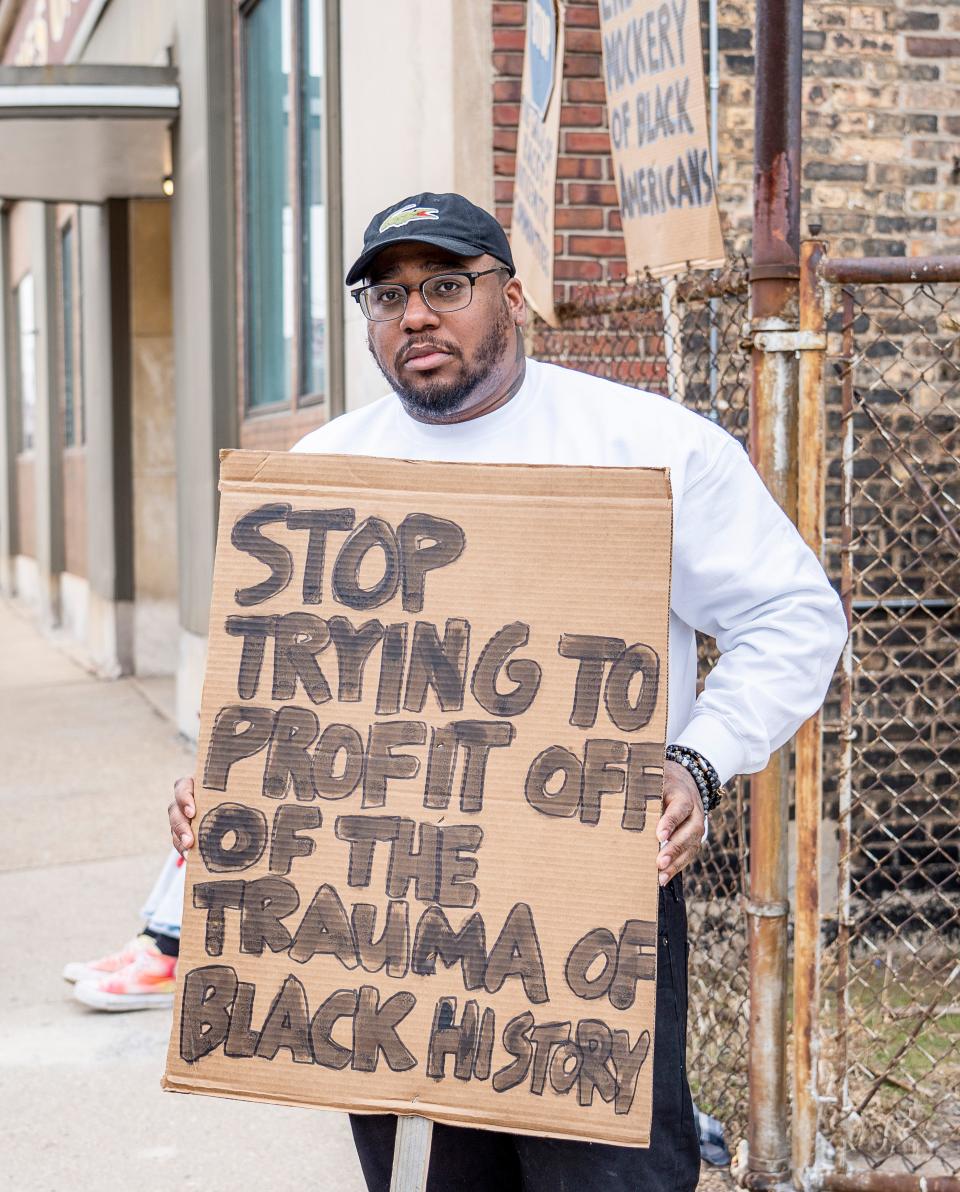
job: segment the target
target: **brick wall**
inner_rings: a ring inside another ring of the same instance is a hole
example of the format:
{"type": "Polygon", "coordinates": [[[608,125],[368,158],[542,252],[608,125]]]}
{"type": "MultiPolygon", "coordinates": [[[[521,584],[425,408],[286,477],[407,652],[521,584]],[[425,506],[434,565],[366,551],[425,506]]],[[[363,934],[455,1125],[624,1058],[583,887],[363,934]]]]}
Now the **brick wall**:
{"type": "MultiPolygon", "coordinates": [[[[960,251],[960,219],[957,215],[960,190],[960,6],[931,0],[878,0],[872,3],[818,3],[805,5],[804,59],[803,174],[802,204],[805,220],[819,218],[834,255],[910,255],[960,251]]],[[[719,150],[720,198],[730,239],[745,246],[750,230],[753,122],[754,5],[747,0],[723,0],[720,6],[721,85],[719,150]]]]}
{"type": "MultiPolygon", "coordinates": [[[[857,3],[812,3],[805,6],[803,192],[804,219],[818,218],[835,255],[910,255],[960,251],[960,5],[948,0],[870,0],[857,3]]],[[[558,300],[568,297],[573,283],[618,281],[625,268],[607,128],[597,2],[568,4],[560,154],[558,164],[556,273],[558,300]]],[[[754,6],[751,0],[721,0],[719,7],[720,68],[718,194],[728,248],[746,252],[750,241],[753,136],[754,6]]],[[[495,194],[499,218],[509,227],[526,10],[525,0],[493,4],[494,83],[493,106],[495,194]]]]}

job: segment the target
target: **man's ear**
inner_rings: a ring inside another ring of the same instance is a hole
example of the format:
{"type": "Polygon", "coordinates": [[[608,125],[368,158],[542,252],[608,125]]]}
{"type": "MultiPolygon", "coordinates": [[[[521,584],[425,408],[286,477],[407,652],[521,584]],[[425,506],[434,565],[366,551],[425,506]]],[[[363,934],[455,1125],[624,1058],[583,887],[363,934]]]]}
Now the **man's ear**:
{"type": "Polygon", "coordinates": [[[526,318],[526,305],[520,280],[515,275],[504,284],[503,291],[515,325],[519,327],[523,326],[526,318]]]}

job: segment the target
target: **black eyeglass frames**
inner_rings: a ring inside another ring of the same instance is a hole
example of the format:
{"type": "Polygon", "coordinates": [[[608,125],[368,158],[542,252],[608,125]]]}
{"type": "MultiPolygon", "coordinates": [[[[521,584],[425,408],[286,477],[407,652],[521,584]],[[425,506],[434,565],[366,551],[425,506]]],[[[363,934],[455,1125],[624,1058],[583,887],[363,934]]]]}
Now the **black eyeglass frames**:
{"type": "Polygon", "coordinates": [[[351,291],[351,295],[358,303],[366,319],[378,322],[392,321],[401,317],[405,311],[410,293],[416,289],[427,306],[436,313],[448,313],[466,308],[471,303],[475,284],[480,277],[500,272],[511,272],[507,267],[502,265],[481,271],[452,271],[428,277],[415,288],[398,283],[381,283],[367,285],[351,291]]]}

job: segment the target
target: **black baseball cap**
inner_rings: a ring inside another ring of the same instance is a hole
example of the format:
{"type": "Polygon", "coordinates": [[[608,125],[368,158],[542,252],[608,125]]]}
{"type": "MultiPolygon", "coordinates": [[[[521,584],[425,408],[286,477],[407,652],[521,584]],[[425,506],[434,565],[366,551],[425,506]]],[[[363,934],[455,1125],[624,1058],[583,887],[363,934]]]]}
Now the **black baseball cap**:
{"type": "Polygon", "coordinates": [[[513,276],[515,268],[508,240],[501,225],[491,214],[458,194],[423,192],[394,203],[373,217],[365,230],[363,250],[346,275],[346,284],[351,285],[365,277],[370,264],[382,249],[399,242],[417,242],[434,245],[460,255],[471,257],[488,253],[505,264],[513,276]]]}

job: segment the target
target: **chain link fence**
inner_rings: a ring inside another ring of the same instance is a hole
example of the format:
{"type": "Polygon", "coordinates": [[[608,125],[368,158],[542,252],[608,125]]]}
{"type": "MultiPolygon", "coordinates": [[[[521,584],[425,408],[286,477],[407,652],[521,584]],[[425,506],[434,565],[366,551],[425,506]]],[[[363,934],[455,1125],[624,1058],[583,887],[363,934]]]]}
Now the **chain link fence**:
{"type": "MultiPolygon", "coordinates": [[[[872,1169],[930,1175],[960,1173],[960,783],[960,669],[960,287],[942,284],[833,289],[826,385],[827,516],[826,567],[845,600],[853,632],[826,705],[824,727],[823,993],[819,1087],[823,1101],[822,1130],[837,1171],[872,1169]]],[[[683,400],[745,442],[749,428],[750,354],[742,336],[749,312],[747,263],[742,258],[723,271],[688,274],[672,281],[577,289],[553,329],[534,319],[530,344],[536,357],[683,400]]],[[[699,1106],[722,1120],[730,1145],[747,1134],[748,957],[742,901],[747,873],[747,785],[739,782],[711,821],[711,841],[686,880],[691,939],[689,1053],[691,1084],[699,1106]]],[[[714,644],[705,638],[700,649],[702,675],[715,659],[714,644]]]]}
{"type": "MultiPolygon", "coordinates": [[[[580,288],[560,311],[560,326],[554,329],[535,319],[531,330],[532,354],[540,359],[674,397],[716,421],[745,444],[749,426],[750,354],[743,342],[743,329],[748,317],[748,267],[742,257],[722,271],[692,272],[667,283],[650,278],[629,285],[580,288]]],[[[747,1116],[748,965],[746,927],[742,906],[747,861],[745,784],[738,782],[710,818],[710,842],[686,878],[685,887],[690,929],[690,1002],[688,1060],[692,1091],[699,1107],[723,1121],[729,1142],[745,1135],[747,1116]]],[[[705,638],[700,643],[701,677],[717,657],[712,640],[705,638]]]]}
{"type": "Polygon", "coordinates": [[[833,288],[827,358],[827,565],[841,582],[852,634],[825,711],[825,869],[821,891],[825,923],[820,1090],[825,1099],[822,1126],[839,1172],[869,1168],[926,1175],[960,1175],[960,677],[960,288],[948,283],[833,288]]]}

